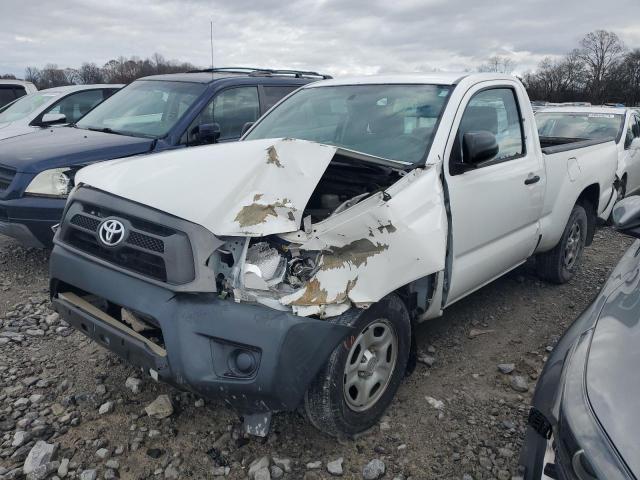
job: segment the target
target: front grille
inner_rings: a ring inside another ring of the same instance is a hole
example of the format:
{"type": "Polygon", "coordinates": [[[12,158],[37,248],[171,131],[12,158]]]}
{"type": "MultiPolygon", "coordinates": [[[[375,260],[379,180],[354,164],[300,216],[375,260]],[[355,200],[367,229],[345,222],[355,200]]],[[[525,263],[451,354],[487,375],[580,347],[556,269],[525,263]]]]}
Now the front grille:
{"type": "Polygon", "coordinates": [[[16,174],[16,170],[8,167],[0,166],[0,190],[4,190],[8,189],[12,181],[16,174]]]}
{"type": "Polygon", "coordinates": [[[126,243],[137,246],[142,248],[160,253],[164,253],[164,243],[162,240],[151,237],[147,235],[142,234],[136,231],[132,231],[128,237],[126,243]]]}
{"type": "Polygon", "coordinates": [[[83,215],[76,214],[71,220],[71,223],[82,228],[95,232],[100,224],[100,220],[99,220],[83,215]]]}
{"type": "MultiPolygon", "coordinates": [[[[163,282],[175,285],[181,285],[194,280],[195,274],[191,244],[187,233],[164,225],[163,220],[156,212],[129,203],[119,204],[118,201],[110,203],[104,202],[108,207],[99,206],[95,203],[79,200],[71,201],[63,220],[59,237],[61,241],[79,250],[130,271],[163,282]],[[109,218],[119,219],[125,227],[125,237],[121,243],[113,247],[107,247],[99,240],[99,230],[101,223],[109,218]]],[[[166,221],[171,222],[172,218],[168,217],[166,221]]]]}
{"type": "MultiPolygon", "coordinates": [[[[125,243],[144,249],[160,253],[164,253],[164,244],[163,240],[135,231],[131,231],[125,241],[125,243]]],[[[72,217],[71,222],[74,225],[93,232],[97,232],[101,220],[82,214],[77,214],[72,217]]]]}
{"type": "Polygon", "coordinates": [[[72,229],[67,235],[66,241],[73,246],[92,255],[138,273],[164,282],[168,280],[164,261],[161,257],[143,252],[126,246],[116,249],[108,249],[103,247],[98,241],[95,235],[76,229],[72,229]]]}

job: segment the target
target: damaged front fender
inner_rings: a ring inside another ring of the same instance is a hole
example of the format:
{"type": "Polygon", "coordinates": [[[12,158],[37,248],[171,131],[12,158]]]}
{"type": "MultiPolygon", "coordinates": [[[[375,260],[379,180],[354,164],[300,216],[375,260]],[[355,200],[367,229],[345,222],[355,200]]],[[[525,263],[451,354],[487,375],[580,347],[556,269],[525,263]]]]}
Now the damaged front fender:
{"type": "Polygon", "coordinates": [[[379,300],[389,293],[416,280],[444,269],[448,226],[442,186],[436,166],[412,171],[386,191],[375,194],[343,212],[313,226],[311,235],[300,231],[282,237],[298,244],[301,251],[322,251],[316,273],[303,287],[280,299],[282,304],[290,306],[298,315],[327,314],[336,314],[349,307],[350,302],[358,306],[366,306],[379,300]]]}

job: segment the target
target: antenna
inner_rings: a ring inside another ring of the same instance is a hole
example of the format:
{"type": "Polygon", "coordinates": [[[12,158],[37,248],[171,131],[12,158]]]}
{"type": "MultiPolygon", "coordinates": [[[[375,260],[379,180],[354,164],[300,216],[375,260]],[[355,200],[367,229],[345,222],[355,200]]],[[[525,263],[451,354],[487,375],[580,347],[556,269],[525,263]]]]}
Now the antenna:
{"type": "Polygon", "coordinates": [[[212,81],[214,77],[214,60],[213,39],[213,23],[214,22],[210,21],[210,36],[211,56],[211,63],[212,81]]]}

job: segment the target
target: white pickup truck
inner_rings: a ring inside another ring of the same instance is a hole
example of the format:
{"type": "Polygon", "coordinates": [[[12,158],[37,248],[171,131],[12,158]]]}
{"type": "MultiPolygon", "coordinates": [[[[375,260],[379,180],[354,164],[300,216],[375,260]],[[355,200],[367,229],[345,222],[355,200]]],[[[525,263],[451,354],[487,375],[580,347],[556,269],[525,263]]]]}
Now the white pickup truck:
{"type": "Polygon", "coordinates": [[[81,170],[56,237],[51,259],[51,297],[61,315],[73,326],[157,378],[207,396],[223,398],[243,415],[248,432],[265,435],[272,412],[303,407],[313,425],[332,435],[354,434],[373,426],[390,403],[415,353],[414,324],[440,315],[445,308],[536,255],[541,276],[558,283],[569,280],[579,264],[583,247],[591,242],[597,218],[607,219],[615,199],[614,182],[617,160],[615,143],[591,141],[541,147],[527,93],[514,77],[490,74],[395,76],[322,81],[305,86],[276,105],[249,130],[240,142],[105,162],[81,170]]]}
{"type": "Polygon", "coordinates": [[[550,141],[559,139],[563,143],[591,139],[602,139],[611,138],[615,140],[618,152],[618,165],[616,174],[615,185],[619,199],[631,194],[637,193],[640,188],[640,116],[636,110],[632,109],[612,107],[564,106],[565,107],[545,108],[535,113],[539,136],[550,141]]]}

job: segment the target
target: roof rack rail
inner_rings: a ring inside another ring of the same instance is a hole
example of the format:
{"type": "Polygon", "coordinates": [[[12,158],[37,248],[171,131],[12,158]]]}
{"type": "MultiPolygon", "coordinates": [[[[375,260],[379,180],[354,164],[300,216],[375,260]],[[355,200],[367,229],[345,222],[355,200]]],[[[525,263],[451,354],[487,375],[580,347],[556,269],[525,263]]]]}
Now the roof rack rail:
{"type": "Polygon", "coordinates": [[[252,76],[291,76],[297,78],[312,77],[324,79],[332,79],[332,76],[310,71],[293,70],[283,69],[271,69],[247,67],[216,67],[189,71],[188,73],[199,73],[203,72],[212,73],[235,73],[246,74],[252,76]]]}

